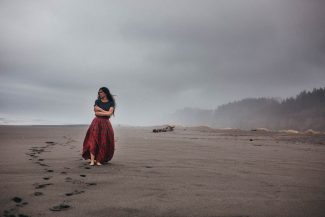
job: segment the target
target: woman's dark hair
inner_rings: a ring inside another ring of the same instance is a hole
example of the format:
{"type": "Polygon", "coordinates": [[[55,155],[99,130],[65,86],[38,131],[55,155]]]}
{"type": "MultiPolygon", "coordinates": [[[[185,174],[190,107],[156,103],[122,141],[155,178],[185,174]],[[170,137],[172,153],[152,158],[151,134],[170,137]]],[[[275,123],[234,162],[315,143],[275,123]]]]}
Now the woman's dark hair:
{"type": "MultiPolygon", "coordinates": [[[[116,104],[114,97],[114,95],[112,95],[107,87],[101,87],[99,90],[103,91],[106,95],[108,99],[108,100],[112,102],[114,108],[113,112],[113,116],[114,115],[116,104]]],[[[100,100],[99,93],[98,95],[98,99],[100,100]]]]}

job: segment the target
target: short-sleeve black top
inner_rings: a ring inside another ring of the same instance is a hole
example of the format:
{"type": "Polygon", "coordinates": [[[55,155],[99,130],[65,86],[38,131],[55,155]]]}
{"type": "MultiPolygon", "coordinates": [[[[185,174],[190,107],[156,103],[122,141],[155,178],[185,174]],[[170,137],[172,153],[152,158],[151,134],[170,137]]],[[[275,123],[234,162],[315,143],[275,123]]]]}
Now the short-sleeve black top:
{"type": "Polygon", "coordinates": [[[114,107],[113,103],[112,101],[104,102],[103,102],[99,99],[98,98],[95,102],[94,106],[96,105],[105,110],[105,111],[109,111],[110,107],[114,107]]]}

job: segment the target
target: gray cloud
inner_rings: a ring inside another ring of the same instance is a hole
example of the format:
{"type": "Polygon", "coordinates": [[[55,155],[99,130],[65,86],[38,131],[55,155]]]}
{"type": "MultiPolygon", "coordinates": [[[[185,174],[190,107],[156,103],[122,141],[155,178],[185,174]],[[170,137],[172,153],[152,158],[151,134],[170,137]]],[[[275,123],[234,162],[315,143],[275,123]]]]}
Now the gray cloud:
{"type": "Polygon", "coordinates": [[[0,94],[0,115],[6,120],[27,119],[53,123],[89,123],[92,117],[91,107],[98,88],[106,85],[117,95],[118,109],[114,122],[129,124],[152,124],[164,121],[163,117],[176,109],[188,106],[193,107],[214,108],[221,104],[247,97],[259,97],[266,96],[283,97],[292,96],[304,89],[325,86],[325,17],[322,10],[325,1],[317,0],[306,1],[296,0],[272,1],[268,0],[222,1],[133,1],[27,1],[0,1],[0,77],[1,81],[0,94]]]}

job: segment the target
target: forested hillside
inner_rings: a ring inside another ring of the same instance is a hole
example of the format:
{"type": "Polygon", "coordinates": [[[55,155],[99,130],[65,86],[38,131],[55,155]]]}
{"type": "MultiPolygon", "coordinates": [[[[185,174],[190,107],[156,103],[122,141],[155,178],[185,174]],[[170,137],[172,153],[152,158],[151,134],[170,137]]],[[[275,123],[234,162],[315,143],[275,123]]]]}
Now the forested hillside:
{"type": "Polygon", "coordinates": [[[310,91],[303,91],[295,97],[288,98],[283,100],[279,100],[272,98],[249,98],[219,106],[216,110],[206,110],[194,108],[185,108],[174,113],[172,119],[178,123],[188,125],[207,125],[212,127],[223,128],[229,127],[234,128],[248,129],[255,128],[284,129],[290,129],[303,130],[312,129],[325,131],[325,88],[321,88],[310,91]]]}

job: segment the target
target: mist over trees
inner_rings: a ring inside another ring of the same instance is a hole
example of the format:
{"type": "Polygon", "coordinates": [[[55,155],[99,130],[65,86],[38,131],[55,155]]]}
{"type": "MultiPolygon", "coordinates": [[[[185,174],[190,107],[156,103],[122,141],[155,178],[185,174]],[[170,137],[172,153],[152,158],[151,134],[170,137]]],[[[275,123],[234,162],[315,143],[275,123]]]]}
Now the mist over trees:
{"type": "Polygon", "coordinates": [[[195,108],[186,108],[177,111],[172,115],[172,119],[177,123],[187,125],[205,125],[217,128],[238,128],[242,129],[263,128],[274,129],[272,130],[286,129],[305,130],[310,129],[324,131],[325,129],[325,86],[324,88],[314,89],[311,91],[304,90],[295,97],[291,97],[283,100],[272,98],[249,98],[222,105],[214,110],[207,110],[195,108]]]}

